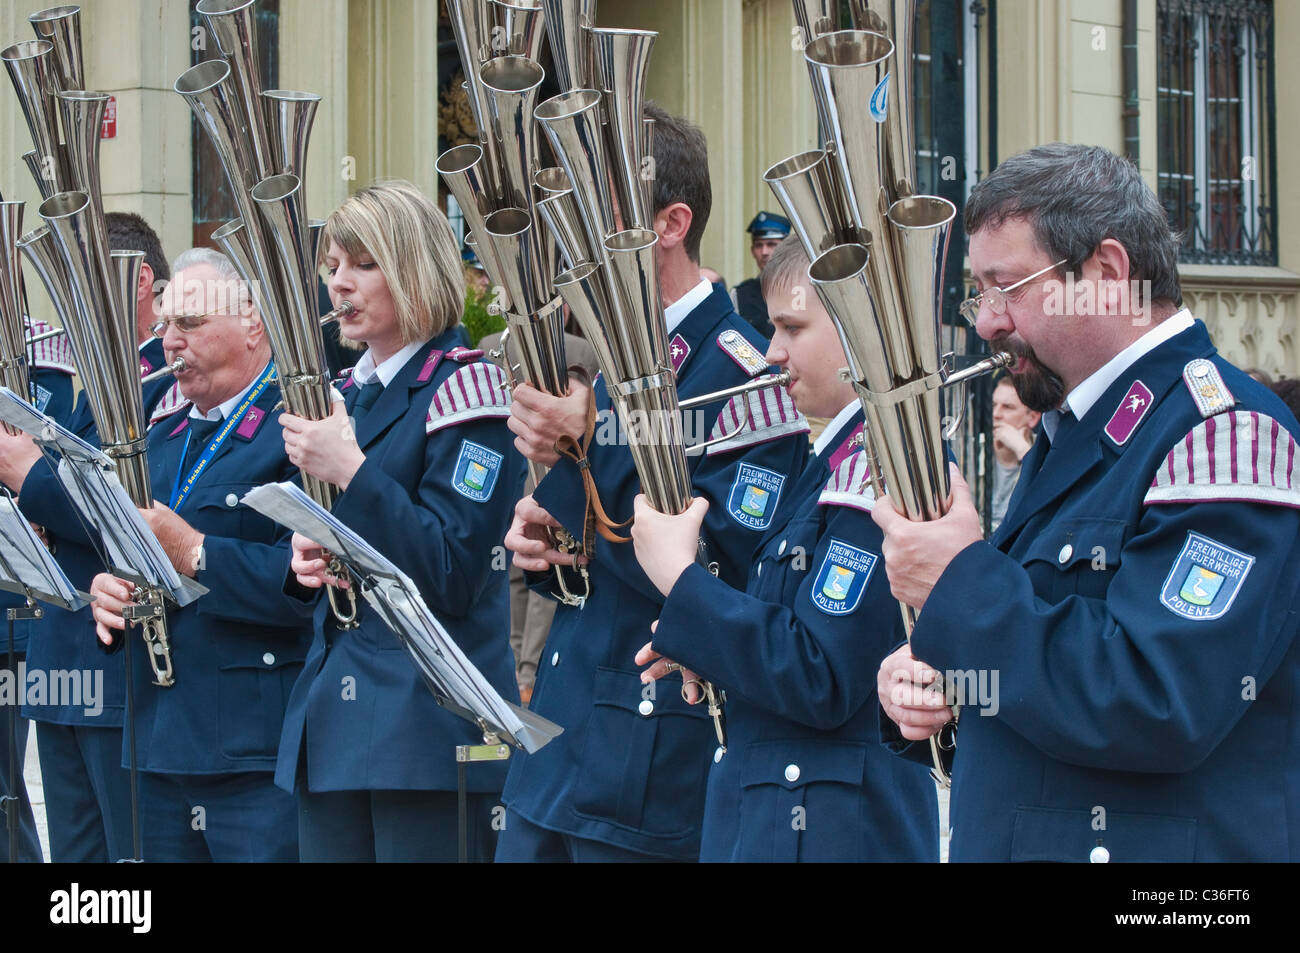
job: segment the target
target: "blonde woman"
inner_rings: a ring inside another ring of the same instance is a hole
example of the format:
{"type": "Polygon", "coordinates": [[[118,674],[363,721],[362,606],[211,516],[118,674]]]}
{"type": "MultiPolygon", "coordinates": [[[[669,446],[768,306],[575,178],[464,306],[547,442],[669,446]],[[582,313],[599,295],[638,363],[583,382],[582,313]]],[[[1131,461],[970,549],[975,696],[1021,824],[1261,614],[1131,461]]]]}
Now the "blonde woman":
{"type": "MultiPolygon", "coordinates": [[[[351,196],[327,221],[320,248],[333,305],[350,302],[355,311],[340,323],[341,341],[366,351],[339,388],[345,399],[326,420],[314,422],[286,414],[282,418],[287,455],[301,470],[341,487],[332,512],[383,552],[417,583],[425,600],[476,665],[501,692],[516,701],[509,633],[507,572],[493,552],[508,528],[524,469],[505,424],[509,409],[501,372],[475,352],[456,345],[465,290],[457,245],[446,219],[427,197],[406,182],[373,185],[351,196]]],[[[304,861],[455,861],[457,848],[456,745],[481,743],[481,734],[468,723],[440,708],[395,634],[358,598],[358,628],[341,629],[321,597],[315,613],[315,637],[286,715],[276,778],[279,786],[297,793],[301,855],[304,861]]],[[[473,858],[489,859],[494,850],[491,816],[504,780],[504,767],[477,764],[469,773],[471,800],[469,841],[473,858]]],[[[330,579],[316,543],[295,536],[292,569],[303,586],[318,588],[330,579]]]]}

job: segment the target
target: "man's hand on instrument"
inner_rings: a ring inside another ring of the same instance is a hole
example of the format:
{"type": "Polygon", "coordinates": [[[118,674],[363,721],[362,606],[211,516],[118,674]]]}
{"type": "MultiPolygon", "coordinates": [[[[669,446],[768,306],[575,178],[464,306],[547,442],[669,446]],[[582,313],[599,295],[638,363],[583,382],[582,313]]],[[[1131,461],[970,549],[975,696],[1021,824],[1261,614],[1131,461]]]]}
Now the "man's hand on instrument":
{"type": "Polygon", "coordinates": [[[936,733],[954,717],[941,689],[933,686],[940,673],[914,658],[909,645],[903,645],[883,661],[878,672],[878,695],[882,708],[888,717],[897,724],[903,737],[911,741],[924,740],[936,733]]]}
{"type": "MultiPolygon", "coordinates": [[[[643,646],[637,653],[634,659],[637,665],[648,666],[641,674],[642,684],[648,684],[678,671],[683,681],[682,696],[687,703],[693,705],[700,703],[705,698],[699,684],[703,681],[697,674],[676,662],[661,655],[653,649],[653,641],[643,646]]],[[[657,629],[658,619],[651,626],[652,635],[657,629]]]]}
{"type": "Polygon", "coordinates": [[[134,583],[116,577],[109,573],[100,573],[93,579],[90,591],[93,601],[91,605],[97,636],[104,645],[111,646],[115,640],[114,631],[125,631],[126,623],[122,613],[125,607],[132,604],[132,598],[136,588],[134,583]]]}
{"type": "Polygon", "coordinates": [[[313,421],[284,412],[280,418],[288,460],[303,472],[345,490],[366,459],[357,442],[351,421],[342,402],[334,401],[330,416],[320,421],[313,421]]]}
{"type": "Polygon", "coordinates": [[[349,588],[350,582],[348,575],[336,576],[328,572],[329,562],[323,549],[314,541],[298,533],[294,533],[291,540],[292,550],[291,569],[295,574],[298,583],[306,588],[316,589],[326,585],[336,586],[343,589],[349,588]]]}
{"type": "Polygon", "coordinates": [[[192,527],[182,518],[165,505],[155,501],[151,509],[140,509],[141,515],[159,541],[176,571],[194,578],[202,567],[205,535],[192,527]]]}
{"type": "Polygon", "coordinates": [[[530,495],[521,499],[516,505],[512,524],[504,540],[505,546],[514,553],[513,562],[521,570],[533,572],[547,572],[555,565],[570,567],[589,564],[589,557],[575,553],[564,553],[555,548],[549,530],[562,528],[561,524],[536,502],[534,496],[530,495]]]}
{"type": "Polygon", "coordinates": [[[586,432],[589,401],[589,388],[578,380],[571,378],[569,395],[562,397],[553,396],[525,383],[517,384],[512,391],[511,414],[506,426],[517,436],[514,443],[519,452],[531,461],[548,466],[554,465],[560,459],[555,444],[564,435],[578,441],[586,432]]]}
{"type": "Polygon", "coordinates": [[[41,459],[42,453],[28,434],[10,435],[4,426],[0,426],[0,482],[7,486],[15,494],[19,493],[31,467],[41,459]]]}
{"type": "Polygon", "coordinates": [[[896,599],[920,611],[932,589],[952,559],[968,546],[983,539],[982,526],[968,486],[955,465],[950,464],[952,491],[949,510],[941,519],[930,521],[911,521],[897,511],[888,495],[876,500],[871,517],[885,535],[882,551],[892,593],[896,599]]]}
{"type": "Polygon", "coordinates": [[[634,519],[631,531],[636,556],[648,578],[664,596],[668,595],[679,577],[696,559],[701,526],[710,503],[702,497],[695,498],[685,512],[676,516],[662,514],[652,508],[644,494],[638,494],[634,502],[634,519]]]}

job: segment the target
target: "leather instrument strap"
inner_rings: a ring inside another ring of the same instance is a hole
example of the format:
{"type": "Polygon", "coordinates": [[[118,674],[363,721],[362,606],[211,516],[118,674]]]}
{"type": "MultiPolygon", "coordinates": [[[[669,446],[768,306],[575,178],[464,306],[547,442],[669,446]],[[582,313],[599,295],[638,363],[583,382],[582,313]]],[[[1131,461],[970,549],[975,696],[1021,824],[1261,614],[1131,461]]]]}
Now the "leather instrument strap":
{"type": "Polygon", "coordinates": [[[594,388],[589,388],[586,430],[580,442],[566,434],[557,440],[555,448],[557,452],[571,460],[577,465],[583,482],[586,499],[586,510],[583,535],[583,552],[590,556],[594,554],[595,539],[594,534],[598,532],[603,538],[613,543],[628,543],[632,537],[620,535],[614,531],[630,524],[632,518],[619,522],[613,521],[603,508],[590,466],[587,452],[595,432],[597,418],[594,388]]]}

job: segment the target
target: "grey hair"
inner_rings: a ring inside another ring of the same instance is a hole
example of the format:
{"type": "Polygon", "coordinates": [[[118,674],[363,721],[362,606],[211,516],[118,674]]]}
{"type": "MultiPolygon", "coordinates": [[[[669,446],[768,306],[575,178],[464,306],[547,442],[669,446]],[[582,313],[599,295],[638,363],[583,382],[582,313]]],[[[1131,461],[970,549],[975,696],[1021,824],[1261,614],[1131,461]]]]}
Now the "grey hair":
{"type": "Polygon", "coordinates": [[[1077,271],[1106,238],[1114,239],[1124,246],[1130,259],[1130,281],[1150,281],[1152,302],[1167,301],[1181,307],[1182,299],[1177,263],[1180,243],[1160,202],[1132,162],[1101,147],[1076,144],[1054,143],[1036,147],[1005,160],[974,188],[965,206],[964,223],[968,236],[986,228],[997,228],[1010,219],[1022,219],[1031,225],[1041,247],[1067,271],[1077,271]]]}
{"type": "Polygon", "coordinates": [[[173,276],[189,268],[206,266],[215,270],[221,280],[221,286],[209,290],[217,296],[217,308],[229,307],[228,302],[233,304],[240,312],[249,311],[255,306],[247,284],[240,275],[229,258],[219,251],[205,247],[193,247],[179,254],[171,265],[171,272],[173,276]]]}
{"type": "Polygon", "coordinates": [[[788,289],[798,285],[812,286],[807,272],[811,262],[797,234],[791,233],[776,247],[759,275],[760,290],[764,297],[774,291],[788,289]]]}

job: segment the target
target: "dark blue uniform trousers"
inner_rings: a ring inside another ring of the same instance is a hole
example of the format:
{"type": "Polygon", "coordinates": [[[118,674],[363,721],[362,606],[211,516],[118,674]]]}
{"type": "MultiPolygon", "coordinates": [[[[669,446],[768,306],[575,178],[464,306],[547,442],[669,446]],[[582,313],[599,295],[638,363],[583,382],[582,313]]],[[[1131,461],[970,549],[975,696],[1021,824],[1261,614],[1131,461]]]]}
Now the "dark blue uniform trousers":
{"type": "Polygon", "coordinates": [[[189,775],[142,772],[139,780],[143,859],[147,862],[297,862],[298,854],[293,797],[275,787],[269,772],[200,775],[189,775]]]}
{"type": "Polygon", "coordinates": [[[114,726],[63,725],[38,721],[36,729],[49,828],[51,861],[58,863],[108,863],[133,857],[129,772],[121,766],[122,728],[114,726]]]}

